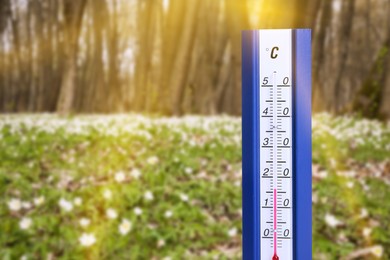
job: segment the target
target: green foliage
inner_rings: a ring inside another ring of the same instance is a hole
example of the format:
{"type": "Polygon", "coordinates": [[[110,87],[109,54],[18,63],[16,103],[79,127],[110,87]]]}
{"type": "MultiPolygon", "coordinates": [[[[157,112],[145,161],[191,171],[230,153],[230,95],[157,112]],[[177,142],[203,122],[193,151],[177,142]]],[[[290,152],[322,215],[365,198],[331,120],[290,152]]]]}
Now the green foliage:
{"type": "MultiPolygon", "coordinates": [[[[0,123],[0,190],[0,259],[68,259],[170,259],[241,259],[241,123],[239,119],[230,117],[153,118],[134,115],[110,116],[77,116],[70,118],[42,115],[38,116],[2,116],[0,123]]],[[[383,248],[382,257],[387,260],[390,256],[390,235],[389,206],[382,202],[390,200],[389,177],[372,170],[375,165],[384,171],[390,148],[390,133],[388,128],[380,122],[347,118],[335,118],[325,114],[315,116],[313,123],[313,159],[314,163],[313,202],[313,247],[315,259],[338,259],[360,249],[375,246],[383,248]]],[[[374,252],[364,257],[374,257],[374,252]]]]}

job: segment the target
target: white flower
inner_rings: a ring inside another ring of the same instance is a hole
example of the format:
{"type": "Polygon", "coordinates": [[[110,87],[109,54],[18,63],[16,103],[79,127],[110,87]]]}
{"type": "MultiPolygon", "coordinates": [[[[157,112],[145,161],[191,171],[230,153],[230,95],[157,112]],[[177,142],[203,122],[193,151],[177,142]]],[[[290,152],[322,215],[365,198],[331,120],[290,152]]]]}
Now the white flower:
{"type": "Polygon", "coordinates": [[[78,197],[77,196],[74,200],[74,203],[76,206],[80,206],[82,203],[82,199],[78,197]]]}
{"type": "Polygon", "coordinates": [[[91,221],[87,218],[81,218],[79,221],[79,222],[82,227],[86,227],[89,226],[90,222],[91,221]]]}
{"type": "Polygon", "coordinates": [[[8,206],[11,211],[18,211],[22,208],[22,204],[20,200],[18,199],[12,199],[8,202],[8,206]]]}
{"type": "Polygon", "coordinates": [[[146,191],[144,195],[144,199],[148,201],[152,201],[154,198],[153,193],[150,191],[146,191]]]}
{"type": "Polygon", "coordinates": [[[92,245],[96,242],[96,238],[95,238],[94,234],[88,233],[83,233],[79,239],[80,244],[85,247],[88,247],[92,245]]]}
{"type": "Polygon", "coordinates": [[[167,210],[164,215],[166,218],[171,218],[173,216],[173,212],[169,210],[167,210]]]}
{"type": "Polygon", "coordinates": [[[197,178],[202,179],[204,179],[208,177],[208,175],[206,171],[201,171],[197,174],[197,178]]]}
{"type": "Polygon", "coordinates": [[[158,239],[157,246],[159,248],[160,248],[164,246],[165,246],[165,241],[161,239],[159,241],[158,239]]]}
{"type": "Polygon", "coordinates": [[[342,224],[342,222],[340,221],[334,216],[328,213],[325,216],[325,221],[327,225],[333,228],[342,224]]]}
{"type": "Polygon", "coordinates": [[[374,245],[371,249],[372,254],[373,254],[377,257],[379,258],[382,257],[383,253],[383,247],[379,245],[375,246],[374,245]]]}
{"type": "Polygon", "coordinates": [[[25,209],[30,209],[32,205],[31,204],[31,203],[27,201],[23,201],[22,203],[22,207],[25,209]]]}
{"type": "Polygon", "coordinates": [[[141,173],[139,169],[135,168],[130,172],[130,175],[135,179],[139,179],[139,178],[141,175],[141,173]]]}
{"type": "Polygon", "coordinates": [[[30,218],[26,217],[24,217],[24,219],[23,217],[19,223],[19,227],[23,230],[25,230],[29,229],[30,225],[31,227],[32,221],[30,218]]]}
{"type": "Polygon", "coordinates": [[[126,235],[129,231],[130,233],[130,231],[132,227],[132,223],[127,219],[123,219],[120,225],[119,226],[119,233],[123,235],[126,235]]]}
{"type": "Polygon", "coordinates": [[[125,180],[125,176],[126,177],[124,172],[121,171],[115,174],[115,180],[119,183],[123,182],[125,180]]]}
{"type": "Polygon", "coordinates": [[[319,171],[317,172],[313,172],[313,176],[319,178],[319,179],[323,179],[327,177],[328,175],[327,171],[319,171]]]}
{"type": "Polygon", "coordinates": [[[172,260],[172,258],[168,256],[166,257],[164,257],[163,260],[172,260]]]}
{"type": "Polygon", "coordinates": [[[44,203],[45,199],[45,197],[43,196],[38,197],[34,198],[33,203],[34,201],[35,206],[38,206],[44,203]]]}
{"type": "Polygon", "coordinates": [[[237,228],[231,228],[227,233],[229,237],[233,237],[237,235],[237,228]]]}
{"type": "Polygon", "coordinates": [[[318,201],[318,194],[314,192],[312,195],[312,203],[317,203],[318,201]]]}
{"type": "Polygon", "coordinates": [[[26,255],[22,255],[20,259],[21,260],[27,260],[28,258],[28,256],[26,255]]]}
{"type": "Polygon", "coordinates": [[[151,157],[150,156],[147,160],[147,163],[151,165],[153,165],[157,164],[159,160],[158,157],[154,156],[151,157]]]}
{"type": "Polygon", "coordinates": [[[143,211],[142,210],[141,208],[137,207],[135,208],[134,209],[134,213],[139,216],[140,215],[141,215],[143,211]]]}
{"type": "Polygon", "coordinates": [[[333,158],[331,158],[330,161],[331,166],[334,168],[337,166],[337,161],[333,158]]]}
{"type": "Polygon", "coordinates": [[[61,198],[59,202],[59,206],[65,211],[69,212],[73,209],[73,205],[72,202],[69,201],[65,199],[61,198]]]}
{"type": "Polygon", "coordinates": [[[363,236],[367,238],[369,237],[372,231],[372,229],[367,227],[365,227],[362,232],[363,236]]]}
{"type": "Polygon", "coordinates": [[[366,192],[370,190],[370,188],[367,184],[363,183],[362,182],[362,187],[365,192],[366,190],[366,192]]]}
{"type": "Polygon", "coordinates": [[[366,208],[362,208],[360,214],[360,218],[364,218],[368,216],[368,212],[366,208]]]}
{"type": "Polygon", "coordinates": [[[112,194],[110,190],[107,189],[103,191],[103,196],[106,200],[110,200],[112,198],[112,194]]]}
{"type": "Polygon", "coordinates": [[[352,181],[348,181],[346,185],[348,188],[353,188],[354,184],[354,182],[352,181]]]}
{"type": "Polygon", "coordinates": [[[189,199],[188,195],[187,195],[183,193],[181,194],[180,195],[180,199],[185,202],[187,202],[189,199]]]}
{"type": "Polygon", "coordinates": [[[110,209],[107,209],[106,214],[109,219],[116,219],[118,216],[117,212],[113,209],[112,208],[108,208],[110,209]]]}
{"type": "Polygon", "coordinates": [[[191,174],[193,171],[193,169],[189,167],[186,167],[185,170],[184,170],[186,174],[191,174]]]}

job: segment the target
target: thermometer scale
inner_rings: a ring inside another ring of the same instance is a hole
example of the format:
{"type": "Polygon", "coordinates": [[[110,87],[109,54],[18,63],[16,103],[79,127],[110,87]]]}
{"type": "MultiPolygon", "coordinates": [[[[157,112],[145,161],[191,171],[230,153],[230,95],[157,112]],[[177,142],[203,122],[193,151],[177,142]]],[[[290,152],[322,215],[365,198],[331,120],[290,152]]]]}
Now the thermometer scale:
{"type": "Polygon", "coordinates": [[[242,117],[243,131],[243,259],[280,260],[307,260],[312,259],[311,252],[311,37],[310,30],[304,29],[285,29],[283,30],[256,30],[243,32],[243,84],[242,88],[243,102],[243,113],[242,117]]]}

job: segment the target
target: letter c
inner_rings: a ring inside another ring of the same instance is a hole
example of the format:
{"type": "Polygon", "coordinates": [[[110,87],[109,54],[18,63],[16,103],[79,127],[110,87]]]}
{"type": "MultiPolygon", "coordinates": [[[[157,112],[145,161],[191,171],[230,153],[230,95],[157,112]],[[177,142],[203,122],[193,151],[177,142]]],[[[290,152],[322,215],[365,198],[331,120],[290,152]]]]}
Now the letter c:
{"type": "Polygon", "coordinates": [[[271,57],[272,59],[276,59],[278,55],[276,52],[279,50],[279,47],[273,47],[271,51],[271,57]]]}

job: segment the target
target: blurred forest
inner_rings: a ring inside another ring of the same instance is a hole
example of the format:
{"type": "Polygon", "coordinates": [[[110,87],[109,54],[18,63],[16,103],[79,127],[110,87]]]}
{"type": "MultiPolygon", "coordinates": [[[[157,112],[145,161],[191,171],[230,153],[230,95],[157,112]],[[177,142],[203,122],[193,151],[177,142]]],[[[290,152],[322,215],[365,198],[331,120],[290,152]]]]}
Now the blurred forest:
{"type": "Polygon", "coordinates": [[[195,1],[167,0],[0,0],[0,112],[35,112],[88,113],[125,112],[129,111],[177,115],[189,113],[206,114],[226,113],[239,115],[241,111],[241,30],[260,28],[313,28],[313,101],[315,111],[327,111],[337,114],[354,112],[367,117],[390,118],[390,0],[199,0],[195,1]]]}

